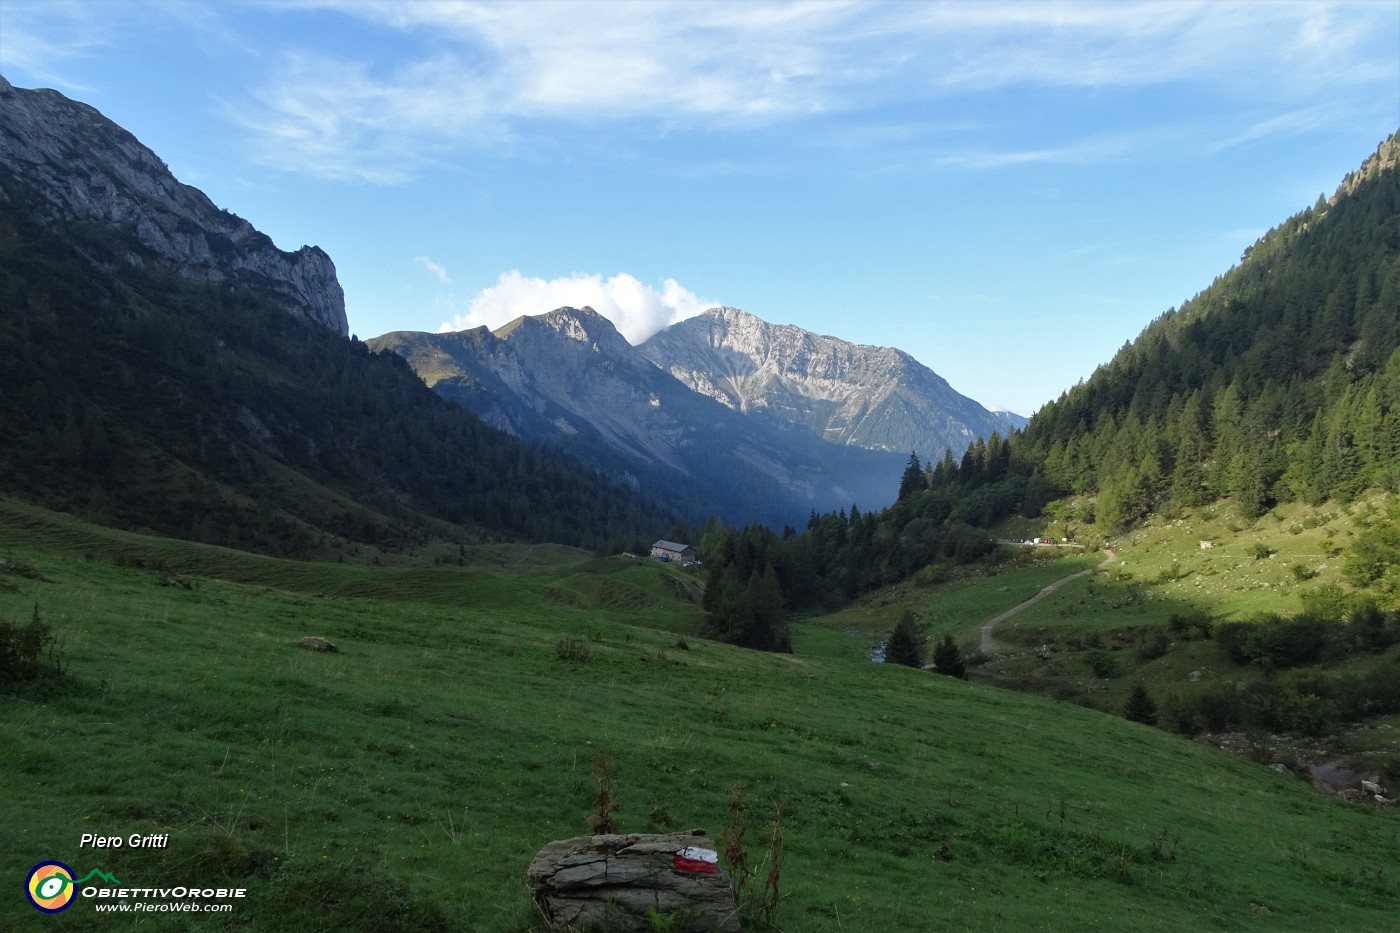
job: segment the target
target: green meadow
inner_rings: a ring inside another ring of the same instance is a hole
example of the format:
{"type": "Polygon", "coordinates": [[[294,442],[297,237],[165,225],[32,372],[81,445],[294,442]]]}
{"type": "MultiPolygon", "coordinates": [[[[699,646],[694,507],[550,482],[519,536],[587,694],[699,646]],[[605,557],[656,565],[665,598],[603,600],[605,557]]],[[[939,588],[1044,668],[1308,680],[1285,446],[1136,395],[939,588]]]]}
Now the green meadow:
{"type": "Polygon", "coordinates": [[[461,553],[465,565],[391,566],[297,563],[104,529],[17,503],[0,500],[0,560],[24,572],[0,573],[0,621],[27,622],[36,611],[61,639],[69,686],[59,693],[0,696],[1,873],[13,882],[0,905],[0,928],[20,930],[542,930],[523,880],[529,860],[546,841],[585,833],[594,792],[589,762],[601,752],[614,756],[621,831],[722,830],[732,787],[743,786],[756,858],[780,805],[785,841],[776,925],[785,931],[1000,930],[1394,930],[1400,911],[1400,820],[1390,811],[1347,804],[1251,762],[1084,707],[863,660],[868,634],[888,630],[904,601],[925,600],[933,627],[963,633],[1098,555],[1051,564],[1011,564],[1002,575],[914,582],[883,604],[867,600],[845,614],[796,625],[794,656],[751,653],[698,638],[700,577],[679,568],[558,548],[492,546],[461,553]],[[54,917],[33,910],[19,891],[30,866],[52,858],[84,874],[98,867],[133,887],[244,887],[248,894],[228,915],[99,915],[85,899],[54,917]],[[169,834],[167,849],[79,849],[80,835],[169,834]],[[324,635],[340,648],[335,654],[302,650],[302,636],[324,635]]]}

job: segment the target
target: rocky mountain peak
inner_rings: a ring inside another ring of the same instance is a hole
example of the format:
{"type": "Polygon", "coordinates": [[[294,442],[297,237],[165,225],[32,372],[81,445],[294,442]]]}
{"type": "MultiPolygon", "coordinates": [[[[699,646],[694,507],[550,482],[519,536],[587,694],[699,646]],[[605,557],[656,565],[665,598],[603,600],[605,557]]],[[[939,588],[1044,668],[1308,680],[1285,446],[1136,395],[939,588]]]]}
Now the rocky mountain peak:
{"type": "Polygon", "coordinates": [[[550,332],[566,339],[591,347],[594,351],[627,356],[634,354],[633,348],[620,334],[613,323],[590,307],[577,308],[565,306],[541,315],[521,316],[493,332],[500,339],[529,339],[537,333],[550,332]]]}
{"type": "Polygon", "coordinates": [[[104,254],[89,257],[100,263],[158,264],[170,267],[186,277],[212,282],[231,282],[261,290],[279,298],[289,312],[310,319],[343,335],[348,333],[343,294],[331,259],[319,247],[305,246],[295,252],[282,251],[247,221],[215,206],[200,190],[180,183],[152,150],[94,108],[49,89],[21,90],[0,76],[0,183],[0,207],[22,208],[40,222],[55,228],[72,223],[95,223],[111,228],[115,235],[104,254]]]}
{"type": "Polygon", "coordinates": [[[977,437],[999,431],[1003,434],[1025,422],[1017,416],[993,413],[953,390],[941,377],[904,352],[893,348],[862,345],[810,332],[792,325],[775,325],[741,309],[720,306],[658,332],[638,348],[650,361],[693,389],[739,411],[762,413],[803,426],[829,442],[895,452],[914,450],[937,456],[947,446],[960,453],[977,437]]]}

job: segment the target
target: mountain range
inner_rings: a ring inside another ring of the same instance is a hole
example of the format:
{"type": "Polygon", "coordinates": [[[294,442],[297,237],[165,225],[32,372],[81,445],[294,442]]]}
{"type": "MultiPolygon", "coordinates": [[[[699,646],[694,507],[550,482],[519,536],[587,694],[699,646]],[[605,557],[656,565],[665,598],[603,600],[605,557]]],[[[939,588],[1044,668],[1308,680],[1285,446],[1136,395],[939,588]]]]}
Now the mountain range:
{"type": "Polygon", "coordinates": [[[1024,418],[990,411],[952,390],[946,381],[900,350],[858,345],[786,325],[773,325],[737,308],[716,308],[666,328],[635,348],[594,309],[559,308],[541,315],[521,317],[493,331],[483,327],[449,334],[395,332],[367,341],[372,349],[400,353],[435,391],[511,434],[566,450],[683,511],[781,525],[813,510],[834,511],[854,503],[880,508],[894,500],[899,473],[911,450],[928,457],[950,448],[959,457],[976,438],[1021,427],[1024,418]]]}
{"type": "Polygon", "coordinates": [[[714,512],[733,522],[758,521],[776,525],[800,521],[811,510],[834,510],[858,502],[887,502],[892,500],[903,458],[884,452],[829,444],[789,425],[751,418],[693,390],[653,364],[621,336],[611,322],[591,309],[559,308],[543,315],[521,317],[492,332],[484,327],[448,334],[396,332],[367,341],[371,349],[399,353],[435,391],[502,430],[568,453],[697,520],[714,512]]]}

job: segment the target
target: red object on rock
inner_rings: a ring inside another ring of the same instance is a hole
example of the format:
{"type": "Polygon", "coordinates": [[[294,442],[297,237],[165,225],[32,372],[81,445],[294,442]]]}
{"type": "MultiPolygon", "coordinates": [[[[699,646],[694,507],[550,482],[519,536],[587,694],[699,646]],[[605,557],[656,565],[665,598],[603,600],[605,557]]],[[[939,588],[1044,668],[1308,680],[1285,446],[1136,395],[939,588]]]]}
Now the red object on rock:
{"type": "Polygon", "coordinates": [[[691,873],[711,874],[717,872],[717,854],[715,850],[691,846],[681,850],[673,855],[673,865],[676,870],[691,873]]]}

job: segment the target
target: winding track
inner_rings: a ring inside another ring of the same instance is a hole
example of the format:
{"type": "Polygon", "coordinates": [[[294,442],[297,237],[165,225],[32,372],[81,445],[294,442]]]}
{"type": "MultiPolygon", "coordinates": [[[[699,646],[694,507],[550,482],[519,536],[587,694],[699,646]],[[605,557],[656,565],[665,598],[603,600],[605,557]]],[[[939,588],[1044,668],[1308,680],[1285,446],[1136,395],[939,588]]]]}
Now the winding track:
{"type": "MultiPolygon", "coordinates": [[[[989,620],[980,627],[980,640],[979,649],[983,655],[991,655],[996,653],[997,647],[991,633],[997,625],[1023,611],[1047,597],[1069,582],[1093,572],[1094,567],[1077,572],[1055,581],[1042,588],[1036,595],[989,620]]],[[[1110,549],[1105,549],[1108,558],[1105,562],[1105,566],[1113,560],[1115,553],[1110,549]]]]}

